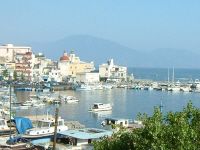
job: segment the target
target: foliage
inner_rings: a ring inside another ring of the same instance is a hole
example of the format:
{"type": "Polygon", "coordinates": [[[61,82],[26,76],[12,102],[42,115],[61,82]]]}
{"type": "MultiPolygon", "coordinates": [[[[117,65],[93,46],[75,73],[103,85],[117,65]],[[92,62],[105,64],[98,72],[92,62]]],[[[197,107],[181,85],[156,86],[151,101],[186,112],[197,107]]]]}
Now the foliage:
{"type": "Polygon", "coordinates": [[[13,76],[14,81],[18,80],[17,79],[17,73],[18,72],[14,71],[13,76]]]}
{"type": "Polygon", "coordinates": [[[23,81],[25,78],[24,74],[22,72],[21,74],[21,80],[23,81]]]}
{"type": "Polygon", "coordinates": [[[157,149],[162,150],[183,150],[200,149],[200,109],[194,107],[191,102],[180,112],[169,112],[164,116],[161,112],[159,108],[155,108],[153,114],[150,118],[145,114],[139,116],[139,119],[143,122],[144,128],[136,129],[130,132],[122,130],[114,134],[110,138],[106,137],[99,141],[94,142],[94,148],[97,150],[123,150],[121,149],[128,150],[153,150],[157,149]]]}
{"type": "Polygon", "coordinates": [[[3,70],[2,74],[4,78],[4,79],[8,77],[9,75],[9,73],[7,69],[6,69],[4,70],[3,70]]]}

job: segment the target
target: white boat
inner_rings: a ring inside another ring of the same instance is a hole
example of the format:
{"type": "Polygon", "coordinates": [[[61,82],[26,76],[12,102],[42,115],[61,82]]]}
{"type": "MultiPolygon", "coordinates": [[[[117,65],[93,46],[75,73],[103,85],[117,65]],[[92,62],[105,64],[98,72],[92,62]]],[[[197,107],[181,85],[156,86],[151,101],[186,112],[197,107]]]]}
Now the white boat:
{"type": "Polygon", "coordinates": [[[24,106],[32,106],[37,103],[38,103],[38,101],[34,99],[31,99],[26,101],[21,105],[24,106]]]}
{"type": "Polygon", "coordinates": [[[11,132],[12,134],[15,130],[12,126],[11,131],[9,126],[8,128],[7,121],[4,119],[0,118],[0,135],[7,135],[11,132]]]}
{"type": "Polygon", "coordinates": [[[116,127],[133,128],[131,129],[136,128],[141,128],[143,126],[141,121],[135,120],[126,119],[120,118],[105,118],[104,122],[103,120],[101,124],[104,128],[108,129],[112,129],[113,125],[116,127]]]}
{"type": "Polygon", "coordinates": [[[55,98],[57,99],[54,99],[52,103],[55,104],[61,104],[61,100],[59,98],[55,98]]]}
{"type": "Polygon", "coordinates": [[[33,107],[44,107],[45,105],[45,104],[41,102],[41,103],[34,104],[33,107]]]}
{"type": "Polygon", "coordinates": [[[78,91],[89,91],[93,89],[90,85],[85,84],[81,84],[80,86],[75,89],[78,91]]]}
{"type": "Polygon", "coordinates": [[[93,106],[88,110],[93,112],[100,111],[107,111],[112,110],[112,108],[111,104],[107,103],[109,104],[98,103],[94,103],[93,106]]]}
{"type": "Polygon", "coordinates": [[[61,98],[64,102],[71,103],[76,103],[80,101],[75,97],[73,96],[66,96],[65,98],[65,96],[61,98]]]}
{"type": "Polygon", "coordinates": [[[9,92],[9,87],[5,86],[4,87],[0,87],[0,92],[9,92]]]}
{"type": "Polygon", "coordinates": [[[167,91],[178,92],[180,91],[180,86],[173,86],[167,89],[169,90],[167,91]]]}
{"type": "MultiPolygon", "coordinates": [[[[23,138],[32,139],[37,139],[44,138],[48,137],[46,138],[53,136],[55,127],[55,119],[53,118],[43,118],[45,119],[38,120],[37,123],[36,127],[32,128],[33,129],[29,129],[25,132],[26,133],[22,135],[23,138]]],[[[68,128],[64,123],[64,119],[61,119],[60,117],[58,118],[57,133],[58,133],[62,131],[64,131],[68,130],[68,128]]]]}
{"type": "Polygon", "coordinates": [[[190,92],[191,90],[191,88],[187,86],[183,87],[182,88],[181,86],[180,91],[186,92],[190,92]]]}
{"type": "Polygon", "coordinates": [[[104,84],[103,87],[105,89],[112,89],[113,87],[113,85],[109,84],[104,84]]]}

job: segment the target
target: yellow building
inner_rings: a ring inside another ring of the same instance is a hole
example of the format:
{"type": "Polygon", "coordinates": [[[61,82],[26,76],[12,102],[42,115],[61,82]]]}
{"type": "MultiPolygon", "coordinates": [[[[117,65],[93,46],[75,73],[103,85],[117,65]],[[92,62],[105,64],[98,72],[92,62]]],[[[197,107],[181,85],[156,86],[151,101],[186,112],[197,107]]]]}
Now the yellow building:
{"type": "Polygon", "coordinates": [[[72,50],[68,56],[66,52],[65,51],[62,57],[60,59],[60,64],[62,64],[62,66],[61,73],[63,69],[64,72],[62,74],[70,77],[74,77],[75,78],[77,73],[81,73],[90,72],[94,70],[95,69],[94,64],[93,62],[87,63],[89,62],[84,62],[79,60],[81,59],[75,55],[73,51],[72,50]]]}

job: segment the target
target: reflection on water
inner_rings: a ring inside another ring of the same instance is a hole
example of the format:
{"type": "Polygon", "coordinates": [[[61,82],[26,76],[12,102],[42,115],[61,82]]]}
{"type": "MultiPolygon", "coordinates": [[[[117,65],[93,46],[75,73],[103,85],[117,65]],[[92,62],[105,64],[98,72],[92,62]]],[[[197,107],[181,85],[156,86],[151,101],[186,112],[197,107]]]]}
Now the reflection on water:
{"type": "Polygon", "coordinates": [[[111,117],[112,113],[112,111],[110,110],[108,111],[104,111],[94,112],[90,112],[94,118],[100,119],[104,118],[111,117]]]}
{"type": "MultiPolygon", "coordinates": [[[[115,117],[128,118],[132,119],[136,118],[139,112],[144,113],[152,114],[154,106],[159,106],[162,100],[163,108],[163,112],[165,113],[168,111],[178,111],[182,109],[186,105],[189,100],[192,100],[193,104],[198,107],[200,106],[200,93],[188,93],[186,94],[181,92],[179,93],[174,93],[163,91],[138,91],[130,89],[113,89],[111,90],[106,90],[84,91],[64,91],[56,92],[56,94],[65,95],[71,95],[76,97],[80,100],[79,103],[70,104],[68,103],[63,103],[57,107],[59,107],[59,114],[66,120],[76,120],[83,124],[87,127],[101,127],[100,124],[105,117],[115,117]],[[111,112],[102,112],[94,113],[88,112],[89,107],[95,102],[110,103],[114,106],[111,112]]],[[[47,111],[54,116],[56,105],[48,105],[48,103],[46,107],[40,108],[31,108],[27,110],[18,110],[16,115],[37,115],[46,114],[47,111]]],[[[34,94],[36,93],[22,92],[17,92],[17,97],[19,101],[24,101],[28,98],[29,94],[34,94]]]]}

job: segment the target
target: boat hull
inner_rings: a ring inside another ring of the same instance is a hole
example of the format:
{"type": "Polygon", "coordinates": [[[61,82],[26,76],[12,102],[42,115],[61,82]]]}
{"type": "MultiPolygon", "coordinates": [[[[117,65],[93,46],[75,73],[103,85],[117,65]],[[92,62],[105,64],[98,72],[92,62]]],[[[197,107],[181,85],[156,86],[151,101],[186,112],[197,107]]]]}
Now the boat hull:
{"type": "Polygon", "coordinates": [[[90,112],[94,112],[103,111],[109,111],[113,109],[111,108],[103,108],[105,109],[101,108],[103,109],[100,108],[98,109],[89,109],[90,112]]]}
{"type": "Polygon", "coordinates": [[[51,138],[50,139],[53,137],[53,133],[50,133],[50,134],[36,135],[25,135],[27,134],[22,135],[23,138],[33,140],[40,139],[44,139],[49,138],[47,139],[51,138]]]}

